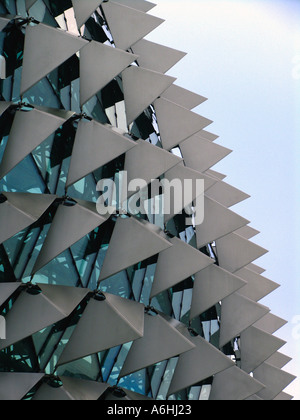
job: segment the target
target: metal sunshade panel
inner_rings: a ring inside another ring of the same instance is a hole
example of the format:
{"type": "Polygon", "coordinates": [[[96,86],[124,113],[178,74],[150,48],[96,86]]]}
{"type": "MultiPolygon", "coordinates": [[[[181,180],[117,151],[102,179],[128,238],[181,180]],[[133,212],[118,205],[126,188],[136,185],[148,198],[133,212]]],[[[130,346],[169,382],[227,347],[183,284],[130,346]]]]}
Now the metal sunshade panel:
{"type": "Polygon", "coordinates": [[[22,373],[8,372],[10,373],[0,372],[0,400],[5,401],[14,401],[21,400],[40,380],[44,377],[44,373],[22,373]]]}
{"type": "Polygon", "coordinates": [[[262,381],[265,385],[265,389],[264,389],[257,393],[257,395],[265,400],[272,400],[278,396],[282,391],[296,379],[294,375],[279,369],[266,363],[262,363],[253,373],[255,380],[262,381]]]}
{"type": "Polygon", "coordinates": [[[27,156],[45,140],[67,121],[74,113],[69,111],[38,107],[37,107],[29,111],[20,110],[16,111],[11,129],[0,167],[0,178],[2,178],[13,169],[27,156]]]}
{"type": "Polygon", "coordinates": [[[57,365],[62,365],[83,357],[130,342],[142,337],[144,332],[144,307],[142,304],[109,294],[104,294],[106,300],[100,301],[91,299],[72,335],[59,360],[57,365]]]}
{"type": "Polygon", "coordinates": [[[255,394],[264,389],[264,384],[254,379],[240,369],[234,366],[222,372],[215,375],[210,396],[210,401],[235,400],[245,400],[255,394]]]}
{"type": "Polygon", "coordinates": [[[204,97],[188,90],[177,85],[173,84],[161,95],[164,98],[183,107],[188,109],[191,110],[201,104],[207,100],[208,99],[204,97]]]}
{"type": "Polygon", "coordinates": [[[247,285],[242,289],[241,289],[239,293],[255,301],[259,301],[275,290],[280,287],[280,285],[262,276],[257,274],[246,268],[244,268],[234,273],[238,276],[247,281],[247,285]]]}
{"type": "Polygon", "coordinates": [[[30,294],[23,290],[5,317],[6,323],[6,339],[0,341],[0,349],[4,349],[13,344],[65,318],[75,309],[88,293],[87,289],[82,289],[63,286],[43,285],[39,285],[43,293],[37,294],[30,294]]]}
{"type": "Polygon", "coordinates": [[[82,106],[84,104],[89,100],[98,92],[103,88],[133,62],[139,57],[136,55],[130,54],[122,50],[111,47],[95,41],[92,41],[80,50],[80,101],[82,106]]]}
{"type": "Polygon", "coordinates": [[[235,231],[239,228],[248,224],[249,221],[213,200],[206,196],[204,198],[204,220],[202,224],[196,226],[197,246],[199,248],[201,248],[209,243],[211,243],[220,238],[226,235],[235,231]]]}
{"type": "Polygon", "coordinates": [[[193,293],[190,316],[190,319],[192,319],[208,310],[219,302],[240,289],[246,285],[245,281],[221,268],[216,265],[213,265],[195,274],[195,279],[193,293]]]}
{"type": "Polygon", "coordinates": [[[105,257],[99,280],[100,282],[105,279],[114,275],[123,270],[156,254],[172,246],[171,242],[167,240],[162,231],[156,227],[147,222],[138,220],[134,217],[126,218],[119,217],[116,223],[107,253],[105,257]]]}
{"type": "Polygon", "coordinates": [[[83,47],[87,45],[88,41],[56,28],[41,23],[34,26],[27,26],[26,30],[24,52],[23,65],[21,83],[21,95],[27,91],[46,76],[52,71],[59,66],[76,53],[83,47]],[[52,60],[48,60],[50,56],[52,60]]]}
{"type": "Polygon", "coordinates": [[[153,42],[143,39],[131,47],[133,52],[139,56],[137,60],[141,67],[161,73],[165,73],[169,70],[187,54],[185,53],[153,42]]]}
{"type": "Polygon", "coordinates": [[[174,286],[199,271],[204,269],[210,265],[214,264],[214,260],[213,260],[191,246],[177,238],[170,239],[170,241],[173,245],[172,247],[160,253],[158,259],[151,294],[151,298],[166,290],[174,286]],[[183,260],[186,264],[181,264],[183,260]]]}
{"type": "Polygon", "coordinates": [[[236,292],[222,300],[221,315],[220,342],[220,348],[224,347],[224,346],[257,321],[270,312],[269,308],[252,301],[240,295],[240,294],[236,292]]]}
{"type": "Polygon", "coordinates": [[[145,13],[120,4],[111,1],[102,3],[102,7],[107,22],[117,48],[120,48],[126,50],[138,41],[143,38],[164,22],[164,20],[154,16],[145,13]],[[129,26],[131,30],[128,30],[129,26]]]}
{"type": "Polygon", "coordinates": [[[163,74],[139,67],[131,66],[122,72],[122,76],[124,92],[127,120],[128,126],[139,116],[177,79],[163,74]]]}
{"type": "Polygon", "coordinates": [[[145,317],[145,323],[144,336],[133,343],[124,364],[119,377],[123,377],[142,369],[190,350],[195,347],[191,340],[187,338],[177,330],[174,326],[159,315],[154,316],[146,314],[145,317]]]}
{"type": "Polygon", "coordinates": [[[51,261],[86,235],[105,222],[109,217],[109,215],[102,216],[97,212],[95,203],[88,202],[80,200],[76,200],[72,206],[60,204],[56,212],[54,219],[32,271],[32,274],[34,274],[51,261]]]}
{"type": "Polygon", "coordinates": [[[162,142],[164,149],[169,150],[180,144],[180,143],[206,127],[212,123],[212,121],[174,103],[164,98],[159,98],[154,103],[158,123],[162,142]]]}
{"type": "Polygon", "coordinates": [[[105,165],[116,158],[125,153],[137,145],[138,144],[113,130],[108,126],[103,125],[96,121],[90,121],[81,120],[78,124],[68,175],[66,185],[68,187],[99,168],[105,165]]]}
{"type": "Polygon", "coordinates": [[[0,204],[0,243],[4,242],[19,232],[36,222],[51,205],[57,197],[53,195],[49,195],[24,193],[17,193],[5,192],[1,194],[8,199],[0,204]]]}
{"type": "Polygon", "coordinates": [[[100,5],[101,5],[102,1],[100,0],[89,0],[88,2],[85,0],[72,0],[75,16],[77,23],[78,28],[80,29],[89,18],[100,5]]]}
{"type": "Polygon", "coordinates": [[[206,379],[235,365],[230,359],[201,337],[193,337],[189,336],[189,339],[195,344],[195,348],[187,352],[180,355],[175,370],[175,372],[167,395],[171,395],[181,390],[197,384],[206,379]]]}

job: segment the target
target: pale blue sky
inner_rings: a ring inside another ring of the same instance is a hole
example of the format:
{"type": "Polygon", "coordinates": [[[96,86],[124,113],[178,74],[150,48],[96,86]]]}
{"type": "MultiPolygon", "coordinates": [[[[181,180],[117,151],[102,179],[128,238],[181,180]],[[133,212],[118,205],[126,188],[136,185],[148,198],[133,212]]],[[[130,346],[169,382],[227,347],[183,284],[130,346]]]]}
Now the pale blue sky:
{"type": "MultiPolygon", "coordinates": [[[[221,137],[217,142],[233,150],[232,154],[214,168],[228,176],[226,181],[251,195],[250,199],[236,206],[234,210],[252,222],[251,226],[262,232],[253,241],[268,249],[269,253],[257,262],[267,270],[265,276],[283,286],[261,302],[271,308],[272,313],[289,321],[288,325],[275,334],[289,343],[280,351],[295,359],[284,369],[300,377],[300,328],[293,322],[300,313],[299,224],[300,204],[300,147],[299,143],[300,121],[300,1],[293,0],[156,0],[157,6],[150,13],[166,19],[165,23],[151,34],[147,39],[187,52],[187,56],[168,73],[178,78],[177,84],[207,97],[208,101],[198,107],[196,111],[215,122],[208,129],[221,137]]],[[[296,380],[286,391],[300,399],[300,381],[296,380]]]]}

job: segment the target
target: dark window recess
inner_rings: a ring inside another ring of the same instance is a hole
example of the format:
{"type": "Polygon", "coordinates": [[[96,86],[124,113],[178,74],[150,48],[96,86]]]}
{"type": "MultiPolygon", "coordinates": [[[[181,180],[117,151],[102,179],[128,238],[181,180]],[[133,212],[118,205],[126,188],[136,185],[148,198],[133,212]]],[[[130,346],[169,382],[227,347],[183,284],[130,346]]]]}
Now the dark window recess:
{"type": "Polygon", "coordinates": [[[55,70],[49,74],[49,79],[54,88],[59,95],[60,90],[65,87],[70,85],[72,81],[78,79],[80,74],[79,69],[79,61],[78,56],[74,55],[55,70]]]}
{"type": "Polygon", "coordinates": [[[134,125],[136,125],[136,127],[140,135],[140,139],[141,138],[145,140],[149,138],[150,134],[151,134],[155,131],[151,121],[146,115],[147,114],[143,113],[136,119],[134,125]]]}
{"type": "Polygon", "coordinates": [[[11,130],[12,125],[14,118],[15,112],[11,110],[8,110],[4,113],[3,113],[0,119],[0,144],[3,138],[3,137],[8,136],[11,130]]]}
{"type": "Polygon", "coordinates": [[[217,312],[215,307],[213,307],[204,313],[200,315],[201,322],[209,321],[213,320],[217,320],[218,319],[217,312]]]}
{"type": "Polygon", "coordinates": [[[23,59],[24,36],[20,29],[14,24],[8,26],[5,30],[6,34],[3,44],[3,55],[6,60],[6,77],[12,76],[17,68],[21,67],[23,59]]]}
{"type": "Polygon", "coordinates": [[[0,282],[16,282],[17,280],[6,253],[4,246],[1,243],[0,248],[0,282]]]}
{"type": "Polygon", "coordinates": [[[96,22],[93,18],[89,18],[85,25],[86,25],[86,29],[87,29],[92,39],[101,43],[108,41],[108,38],[101,26],[101,25],[96,22]]]}
{"type": "Polygon", "coordinates": [[[54,0],[48,1],[50,0],[44,0],[45,3],[49,9],[55,17],[61,15],[64,11],[69,9],[73,7],[72,2],[71,0],[54,0]]]}
{"type": "Polygon", "coordinates": [[[109,83],[106,87],[102,89],[101,94],[103,106],[106,109],[111,107],[115,105],[115,103],[120,102],[124,100],[124,96],[122,92],[118,82],[114,79],[113,81],[109,83]]]}
{"type": "Polygon", "coordinates": [[[71,121],[67,121],[61,128],[56,131],[51,151],[51,155],[50,157],[51,163],[51,167],[53,168],[61,164],[63,160],[71,156],[75,139],[76,131],[71,121]]]}
{"type": "Polygon", "coordinates": [[[186,290],[188,289],[192,289],[194,284],[194,283],[191,277],[189,277],[189,278],[183,281],[176,285],[172,288],[173,293],[177,292],[181,292],[186,290]]]}

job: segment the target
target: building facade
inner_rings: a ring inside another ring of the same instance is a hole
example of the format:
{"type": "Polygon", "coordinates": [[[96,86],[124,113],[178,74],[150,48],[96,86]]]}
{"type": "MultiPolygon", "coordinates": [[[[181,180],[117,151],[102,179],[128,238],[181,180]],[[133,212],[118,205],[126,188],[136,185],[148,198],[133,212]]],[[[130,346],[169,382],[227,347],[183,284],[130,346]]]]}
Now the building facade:
{"type": "Polygon", "coordinates": [[[165,74],[186,54],[146,40],[146,36],[164,21],[148,13],[156,5],[144,0],[0,0],[1,87],[0,118],[1,141],[0,146],[0,399],[51,400],[67,399],[114,400],[257,400],[292,399],[283,391],[295,377],[281,369],[291,360],[279,351],[285,343],[273,334],[286,323],[258,302],[280,286],[262,275],[264,271],[254,263],[267,251],[249,240],[259,232],[249,226],[250,222],[232,211],[230,207],[250,197],[224,181],[224,176],[211,168],[232,151],[215,143],[217,136],[206,130],[212,121],[191,111],[207,99],[177,85],[175,78],[165,74]],[[166,213],[164,183],[183,186],[181,199],[176,196],[166,213]],[[204,213],[198,224],[195,209],[204,213]],[[197,179],[202,181],[203,191],[196,189],[197,179]],[[160,181],[158,190],[152,188],[155,179],[160,181]]]}

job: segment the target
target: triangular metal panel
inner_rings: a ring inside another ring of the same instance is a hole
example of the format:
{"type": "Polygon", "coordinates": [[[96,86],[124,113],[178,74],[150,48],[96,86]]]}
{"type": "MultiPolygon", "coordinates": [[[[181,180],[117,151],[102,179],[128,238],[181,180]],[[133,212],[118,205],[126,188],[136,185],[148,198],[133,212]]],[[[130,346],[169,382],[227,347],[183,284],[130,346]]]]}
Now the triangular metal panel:
{"type": "Polygon", "coordinates": [[[34,274],[67,249],[73,245],[86,235],[102,224],[108,219],[109,215],[103,216],[98,213],[96,209],[96,204],[80,200],[76,200],[76,204],[72,206],[65,205],[63,204],[59,205],[49,231],[37,259],[32,272],[34,274]]]}
{"type": "Polygon", "coordinates": [[[224,347],[228,343],[257,321],[270,312],[269,308],[252,301],[244,297],[237,293],[235,293],[222,300],[221,311],[220,343],[220,348],[224,347]]]}
{"type": "Polygon", "coordinates": [[[77,23],[78,28],[82,28],[81,27],[89,18],[100,5],[102,2],[102,0],[89,0],[88,2],[85,0],[72,0],[75,16],[77,23]]]}
{"type": "Polygon", "coordinates": [[[235,364],[226,356],[209,343],[199,336],[193,338],[189,335],[188,339],[195,344],[195,348],[187,352],[180,355],[175,370],[168,393],[169,396],[183,389],[194,385],[212,376],[233,366],[235,364]]]}
{"type": "Polygon", "coordinates": [[[224,180],[226,177],[226,175],[211,169],[208,170],[204,172],[206,173],[206,174],[212,177],[217,179],[218,180],[224,180]]]}
{"type": "Polygon", "coordinates": [[[204,97],[174,84],[172,84],[161,96],[166,99],[183,107],[189,109],[187,110],[191,110],[201,104],[207,100],[208,99],[204,97]]]}
{"type": "Polygon", "coordinates": [[[266,360],[266,363],[273,366],[278,368],[281,369],[286,366],[286,365],[292,361],[292,358],[283,354],[279,352],[274,353],[269,359],[266,360]]]}
{"type": "Polygon", "coordinates": [[[41,23],[34,26],[28,25],[26,29],[22,75],[21,80],[21,95],[23,94],[46,76],[52,71],[66,61],[88,43],[88,41],[56,28],[41,23]],[[52,60],[48,60],[50,56],[52,60]]]}
{"type": "Polygon", "coordinates": [[[200,248],[228,234],[233,232],[237,229],[249,223],[249,221],[235,213],[230,210],[224,206],[206,196],[204,198],[204,220],[202,224],[197,226],[196,227],[197,247],[200,248]]]}
{"type": "Polygon", "coordinates": [[[98,92],[102,89],[127,67],[139,57],[136,55],[130,54],[124,51],[92,40],[88,45],[81,49],[80,54],[80,98],[81,106],[89,100],[98,92]]]}
{"type": "Polygon", "coordinates": [[[249,270],[253,271],[258,274],[262,274],[267,270],[263,268],[256,265],[256,264],[251,263],[249,264],[244,268],[250,269],[249,270]]]}
{"type": "Polygon", "coordinates": [[[215,375],[212,386],[210,397],[210,401],[228,401],[232,400],[236,401],[241,400],[245,400],[253,395],[257,393],[264,388],[263,383],[257,381],[237,367],[234,366],[222,372],[215,375]]]}
{"type": "Polygon", "coordinates": [[[108,163],[126,152],[136,146],[135,142],[113,130],[108,126],[103,125],[93,120],[89,122],[82,120],[78,124],[78,126],[73,149],[71,159],[69,171],[66,184],[67,188],[92,172],[108,163]]]}
{"type": "Polygon", "coordinates": [[[245,285],[245,282],[241,279],[216,265],[208,267],[195,275],[195,279],[193,293],[190,316],[190,319],[192,319],[208,310],[216,304],[238,290],[245,285]]]}
{"type": "Polygon", "coordinates": [[[0,204],[0,243],[4,242],[19,232],[28,227],[37,221],[54,201],[57,197],[53,195],[48,195],[24,193],[17,193],[5,192],[1,194],[6,197],[8,200],[0,204]]]}
{"type": "Polygon", "coordinates": [[[257,393],[257,395],[265,400],[272,400],[278,396],[283,390],[293,382],[297,378],[289,373],[288,373],[266,363],[264,363],[257,368],[253,373],[255,379],[265,384],[266,388],[257,393]]]}
{"type": "Polygon", "coordinates": [[[243,279],[247,282],[246,286],[240,290],[240,294],[250,299],[258,302],[266,296],[271,293],[275,290],[280,287],[280,285],[246,268],[237,271],[235,274],[243,279]]]}
{"type": "Polygon", "coordinates": [[[269,313],[258,321],[259,322],[256,322],[254,326],[266,332],[266,333],[273,334],[280,329],[285,326],[288,322],[280,317],[276,316],[271,313],[269,313]]]}
{"type": "Polygon", "coordinates": [[[187,54],[185,53],[153,42],[143,39],[139,41],[139,42],[132,46],[132,51],[139,56],[137,60],[139,65],[144,68],[155,71],[161,73],[165,73],[169,70],[187,54]]]}
{"type": "Polygon", "coordinates": [[[172,218],[177,214],[180,214],[184,208],[190,205],[195,200],[203,197],[203,192],[201,189],[200,195],[197,185],[197,181],[202,180],[204,181],[204,192],[210,188],[213,184],[217,182],[214,178],[189,168],[185,166],[181,163],[178,164],[166,172],[164,178],[171,184],[174,179],[177,183],[179,180],[182,187],[182,200],[178,200],[171,203],[173,206],[172,208],[171,206],[169,214],[165,213],[165,222],[169,221],[172,218]],[[189,181],[187,189],[184,188],[187,180],[189,181]]]}
{"type": "Polygon", "coordinates": [[[160,148],[142,140],[138,140],[136,143],[136,147],[126,153],[125,164],[124,169],[127,173],[128,183],[136,179],[143,179],[148,184],[153,180],[158,178],[172,168],[182,161],[182,159],[160,148]]]}
{"type": "Polygon", "coordinates": [[[214,185],[208,192],[207,190],[207,196],[213,199],[228,208],[233,206],[251,197],[242,191],[228,184],[223,181],[220,181],[214,185]]]}
{"type": "Polygon", "coordinates": [[[130,125],[138,116],[142,114],[144,110],[156,100],[176,79],[172,77],[136,66],[130,66],[122,72],[122,76],[124,92],[127,120],[127,124],[130,125]]]}
{"type": "Polygon", "coordinates": [[[0,340],[0,349],[5,348],[65,318],[75,309],[87,293],[87,289],[80,289],[63,286],[43,285],[39,285],[41,289],[46,292],[37,295],[33,295],[26,292],[22,292],[5,317],[6,323],[6,340],[0,340]]]}
{"type": "Polygon", "coordinates": [[[164,149],[170,150],[185,140],[209,125],[213,122],[212,121],[174,103],[164,98],[159,98],[154,103],[154,105],[162,143],[164,149]]]}
{"type": "Polygon", "coordinates": [[[144,307],[142,304],[109,294],[105,294],[105,300],[99,301],[92,299],[89,302],[72,335],[59,360],[58,364],[62,365],[98,352],[121,345],[122,344],[133,341],[142,337],[144,332],[144,307]]]}
{"type": "Polygon", "coordinates": [[[0,372],[0,401],[15,401],[20,400],[44,377],[44,373],[26,373],[4,372],[0,372]]]}
{"type": "Polygon", "coordinates": [[[225,269],[233,273],[234,273],[243,268],[250,263],[266,254],[268,251],[261,247],[245,239],[234,233],[229,234],[217,240],[216,244],[218,256],[220,266],[225,269]]]}
{"type": "Polygon", "coordinates": [[[234,233],[236,233],[246,239],[250,239],[256,236],[260,233],[259,231],[249,226],[245,226],[239,229],[234,233]]]}
{"type": "Polygon", "coordinates": [[[278,351],[282,347],[286,344],[286,342],[272,335],[266,333],[251,325],[248,329],[241,333],[240,341],[241,361],[241,367],[245,372],[250,373],[252,372],[272,355],[278,351]]]}
{"type": "Polygon", "coordinates": [[[146,314],[145,317],[145,323],[144,336],[133,343],[120,373],[120,377],[123,377],[131,373],[133,373],[146,367],[178,355],[194,348],[196,346],[175,328],[171,323],[167,322],[164,318],[159,315],[153,316],[146,314]]]}
{"type": "Polygon", "coordinates": [[[186,165],[191,168],[199,171],[200,172],[204,172],[213,166],[232,152],[233,151],[224,147],[214,143],[195,134],[186,140],[180,143],[180,149],[186,165]]]}
{"type": "Polygon", "coordinates": [[[148,1],[140,0],[114,0],[114,2],[131,8],[136,9],[142,12],[147,12],[154,8],[157,5],[153,3],[148,1]]]}
{"type": "Polygon", "coordinates": [[[105,257],[99,280],[99,282],[133,265],[159,253],[164,250],[172,246],[162,231],[149,223],[145,221],[135,219],[134,217],[126,218],[119,217],[116,223],[107,253],[105,257]]]}
{"type": "Polygon", "coordinates": [[[111,1],[102,3],[102,7],[107,22],[115,43],[117,47],[126,50],[155,29],[164,22],[164,20],[129,7],[111,1]]]}
{"type": "Polygon", "coordinates": [[[0,167],[0,178],[2,178],[23,160],[28,155],[61,126],[62,126],[73,113],[65,111],[54,110],[47,108],[36,108],[30,111],[17,111],[15,115],[14,119],[0,167]]]}
{"type": "Polygon", "coordinates": [[[163,291],[169,289],[192,275],[214,263],[214,260],[213,260],[191,246],[177,238],[169,239],[169,240],[173,245],[172,247],[160,253],[158,259],[152,288],[150,298],[154,297],[163,291]],[[181,264],[183,260],[185,264],[181,264]]]}
{"type": "Polygon", "coordinates": [[[18,282],[19,283],[0,283],[0,306],[17,290],[22,283],[18,282]]]}
{"type": "Polygon", "coordinates": [[[272,400],[276,401],[289,401],[293,400],[294,397],[286,393],[282,392],[279,395],[272,400]]]}

